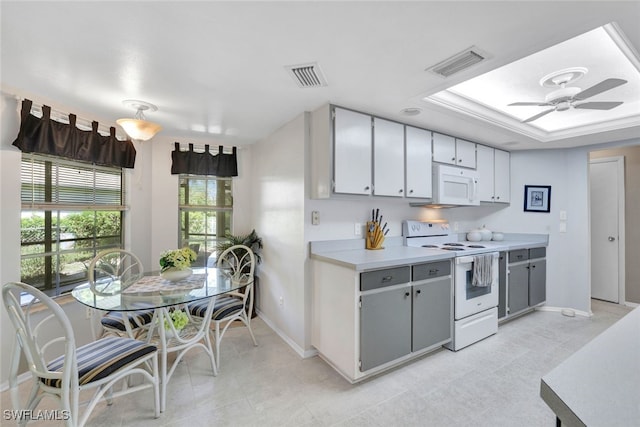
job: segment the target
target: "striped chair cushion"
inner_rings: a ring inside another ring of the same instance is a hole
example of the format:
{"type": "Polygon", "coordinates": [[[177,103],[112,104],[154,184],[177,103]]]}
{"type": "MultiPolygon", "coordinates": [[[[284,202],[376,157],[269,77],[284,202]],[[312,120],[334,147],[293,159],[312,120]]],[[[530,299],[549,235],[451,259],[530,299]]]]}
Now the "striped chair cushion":
{"type": "Polygon", "coordinates": [[[127,316],[132,329],[135,329],[145,325],[151,322],[153,315],[153,310],[140,310],[138,311],[120,312],[114,311],[108,312],[101,320],[101,324],[106,328],[115,329],[122,332],[126,332],[126,329],[123,315],[127,316]]]}
{"type": "MultiPolygon", "coordinates": [[[[226,296],[225,297],[221,297],[216,300],[212,316],[212,320],[220,320],[237,312],[243,309],[243,302],[240,297],[226,296]]],[[[204,316],[209,303],[209,299],[205,299],[193,303],[189,305],[190,313],[195,316],[202,317],[204,316]]]]}
{"type": "MultiPolygon", "coordinates": [[[[120,369],[133,363],[150,353],[157,351],[157,347],[134,339],[115,337],[107,337],[77,348],[76,354],[79,378],[79,385],[87,384],[104,378],[120,369]]],[[[64,360],[64,355],[50,362],[47,367],[51,371],[62,371],[64,360]]],[[[61,387],[62,380],[41,378],[42,382],[51,387],[61,387]]]]}

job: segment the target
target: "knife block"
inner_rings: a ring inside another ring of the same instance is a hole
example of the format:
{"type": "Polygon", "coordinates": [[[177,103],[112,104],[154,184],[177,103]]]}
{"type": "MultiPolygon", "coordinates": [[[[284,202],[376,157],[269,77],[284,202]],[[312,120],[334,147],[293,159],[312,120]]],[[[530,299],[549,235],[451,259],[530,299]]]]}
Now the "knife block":
{"type": "Polygon", "coordinates": [[[373,250],[377,250],[384,249],[382,246],[385,238],[383,233],[378,222],[370,221],[366,223],[366,234],[365,245],[366,249],[373,250]]]}

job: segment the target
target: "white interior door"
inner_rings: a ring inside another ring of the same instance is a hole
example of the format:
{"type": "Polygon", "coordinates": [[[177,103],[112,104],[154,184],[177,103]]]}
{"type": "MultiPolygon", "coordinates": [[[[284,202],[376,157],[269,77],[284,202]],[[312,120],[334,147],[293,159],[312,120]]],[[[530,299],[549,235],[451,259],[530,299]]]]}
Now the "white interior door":
{"type": "Polygon", "coordinates": [[[625,195],[621,190],[623,175],[620,170],[624,171],[624,163],[623,158],[609,158],[590,160],[590,202],[591,224],[591,297],[617,303],[620,302],[621,287],[620,276],[620,240],[621,232],[620,228],[621,200],[625,195]]]}

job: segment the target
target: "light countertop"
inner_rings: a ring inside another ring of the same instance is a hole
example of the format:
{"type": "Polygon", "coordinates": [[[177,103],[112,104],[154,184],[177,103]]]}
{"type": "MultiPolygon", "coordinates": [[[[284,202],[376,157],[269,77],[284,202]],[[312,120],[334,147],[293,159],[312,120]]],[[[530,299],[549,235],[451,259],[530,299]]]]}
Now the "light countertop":
{"type": "Polygon", "coordinates": [[[563,426],[627,426],[638,425],[640,418],[640,307],[632,311],[571,356],[550,372],[542,377],[540,395],[561,421],[563,426]]]}
{"type": "MultiPolygon", "coordinates": [[[[363,239],[336,240],[311,242],[310,247],[311,258],[344,266],[359,271],[364,271],[401,265],[413,264],[455,258],[455,253],[435,249],[418,247],[411,247],[403,246],[403,237],[390,237],[385,240],[384,249],[378,250],[367,250],[363,239]]],[[[485,245],[493,251],[503,251],[548,246],[548,235],[532,234],[514,234],[505,236],[504,241],[477,242],[485,245]]]]}

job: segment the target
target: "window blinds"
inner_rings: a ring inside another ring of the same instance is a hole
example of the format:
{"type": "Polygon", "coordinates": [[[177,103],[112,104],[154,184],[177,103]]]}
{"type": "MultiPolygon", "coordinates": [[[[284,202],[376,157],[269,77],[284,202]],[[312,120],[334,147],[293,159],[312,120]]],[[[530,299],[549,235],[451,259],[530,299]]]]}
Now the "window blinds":
{"type": "Polygon", "coordinates": [[[118,168],[103,167],[95,165],[69,161],[59,158],[33,154],[22,156],[21,173],[21,198],[22,208],[26,209],[101,210],[124,210],[122,184],[122,170],[118,168]]]}

